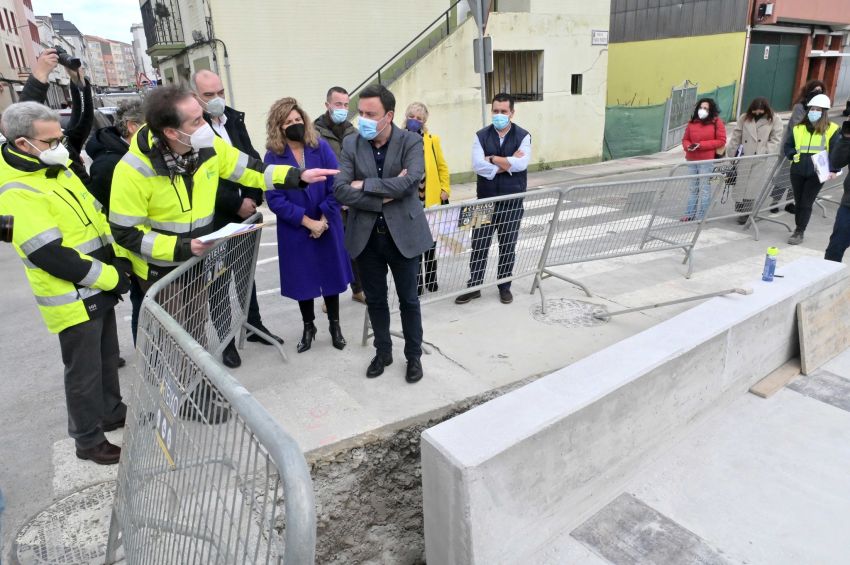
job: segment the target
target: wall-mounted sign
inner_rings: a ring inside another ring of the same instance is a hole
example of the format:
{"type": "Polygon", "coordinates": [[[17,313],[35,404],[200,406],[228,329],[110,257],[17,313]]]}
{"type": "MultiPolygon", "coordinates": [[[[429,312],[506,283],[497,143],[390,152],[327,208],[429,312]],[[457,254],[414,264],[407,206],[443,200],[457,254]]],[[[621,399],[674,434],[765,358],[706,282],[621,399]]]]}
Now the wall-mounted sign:
{"type": "Polygon", "coordinates": [[[609,30],[592,30],[592,34],[591,45],[609,45],[609,30]]]}
{"type": "Polygon", "coordinates": [[[770,46],[765,46],[764,51],[763,59],[765,60],[769,60],[769,58],[770,46]]]}

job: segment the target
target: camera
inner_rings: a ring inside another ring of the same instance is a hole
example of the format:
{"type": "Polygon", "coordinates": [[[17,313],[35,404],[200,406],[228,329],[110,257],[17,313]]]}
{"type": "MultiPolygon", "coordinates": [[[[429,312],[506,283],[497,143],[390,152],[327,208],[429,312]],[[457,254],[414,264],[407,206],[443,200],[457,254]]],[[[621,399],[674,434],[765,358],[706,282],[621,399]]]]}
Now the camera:
{"type": "Polygon", "coordinates": [[[58,56],[58,62],[63,66],[73,71],[77,71],[81,66],[82,64],[80,59],[76,57],[73,57],[66,52],[61,46],[53,46],[53,48],[56,52],[58,56]]]}
{"type": "Polygon", "coordinates": [[[0,241],[6,242],[8,243],[12,241],[14,220],[14,217],[10,215],[0,215],[0,241]]]}

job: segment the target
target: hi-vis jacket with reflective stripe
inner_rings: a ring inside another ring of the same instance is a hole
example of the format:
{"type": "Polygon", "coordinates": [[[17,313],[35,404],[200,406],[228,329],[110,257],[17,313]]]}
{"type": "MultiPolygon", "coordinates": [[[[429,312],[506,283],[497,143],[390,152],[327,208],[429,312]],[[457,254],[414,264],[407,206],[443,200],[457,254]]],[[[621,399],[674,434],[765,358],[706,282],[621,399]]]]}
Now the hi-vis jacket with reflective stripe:
{"type": "MultiPolygon", "coordinates": [[[[49,331],[56,333],[106,313],[117,303],[117,296],[106,291],[113,290],[119,281],[115,266],[117,248],[114,244],[106,218],[96,209],[94,199],[72,171],[59,167],[48,167],[33,157],[19,152],[8,143],[0,147],[0,214],[14,216],[13,245],[26,266],[26,272],[37,303],[49,331]]],[[[120,268],[127,270],[130,266],[125,264],[120,268]]]]}
{"type": "Polygon", "coordinates": [[[190,243],[192,239],[212,232],[214,210],[219,178],[227,179],[247,187],[264,189],[307,187],[300,180],[300,170],[286,166],[269,166],[237,150],[216,136],[213,147],[199,151],[197,168],[192,175],[170,175],[161,152],[147,126],[143,126],[134,136],[129,150],[114,169],[109,210],[109,221],[118,244],[130,252],[134,273],[146,281],[149,277],[149,265],[170,268],[192,258],[190,243]]]}
{"type": "Polygon", "coordinates": [[[794,175],[813,176],[817,175],[811,160],[811,156],[825,150],[829,151],[837,142],[839,135],[839,126],[831,121],[824,135],[809,130],[807,120],[793,128],[791,136],[786,140],[785,153],[793,161],[791,171],[794,175]]]}

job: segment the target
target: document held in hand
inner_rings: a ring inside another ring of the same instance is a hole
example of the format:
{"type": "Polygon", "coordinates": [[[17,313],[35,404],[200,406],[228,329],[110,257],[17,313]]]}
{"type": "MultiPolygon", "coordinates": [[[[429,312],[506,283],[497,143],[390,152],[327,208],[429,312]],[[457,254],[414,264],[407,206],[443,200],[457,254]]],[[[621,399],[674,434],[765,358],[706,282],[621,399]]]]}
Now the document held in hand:
{"type": "MultiPolygon", "coordinates": [[[[830,173],[829,156],[829,152],[825,150],[812,155],[812,162],[814,166],[820,182],[822,183],[826,182],[830,173]]],[[[837,176],[841,175],[841,171],[835,174],[837,176]]]]}
{"type": "Polygon", "coordinates": [[[209,243],[228,238],[248,233],[261,228],[264,224],[252,224],[230,223],[216,231],[206,235],[196,238],[203,243],[209,243]]]}

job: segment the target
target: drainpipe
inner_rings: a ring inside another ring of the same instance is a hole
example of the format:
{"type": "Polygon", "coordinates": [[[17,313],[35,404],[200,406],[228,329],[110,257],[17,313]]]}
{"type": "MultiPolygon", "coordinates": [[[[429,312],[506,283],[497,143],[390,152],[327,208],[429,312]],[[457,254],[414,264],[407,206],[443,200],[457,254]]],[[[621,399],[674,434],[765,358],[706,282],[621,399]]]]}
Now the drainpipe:
{"type": "Polygon", "coordinates": [[[751,40],[752,25],[753,9],[754,9],[753,0],[748,0],[748,9],[745,47],[743,57],[742,69],[736,106],[736,109],[732,118],[737,120],[737,116],[740,115],[742,105],[744,89],[744,83],[747,73],[747,65],[751,40]]]}

